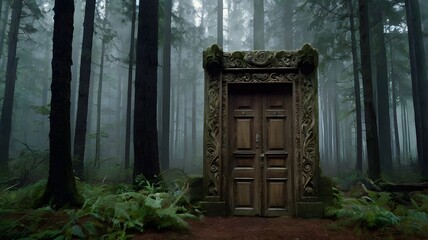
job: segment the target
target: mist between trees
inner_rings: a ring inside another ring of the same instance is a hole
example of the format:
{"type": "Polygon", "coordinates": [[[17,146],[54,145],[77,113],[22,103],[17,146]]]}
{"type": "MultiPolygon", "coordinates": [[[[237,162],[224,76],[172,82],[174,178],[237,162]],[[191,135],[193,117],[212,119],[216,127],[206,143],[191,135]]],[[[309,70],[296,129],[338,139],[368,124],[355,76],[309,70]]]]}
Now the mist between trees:
{"type": "MultiPolygon", "coordinates": [[[[157,111],[157,123],[159,142],[160,169],[179,168],[190,174],[202,174],[203,153],[204,83],[202,63],[202,51],[216,42],[227,52],[238,50],[290,50],[300,48],[305,43],[311,43],[320,52],[319,81],[319,107],[320,151],[323,174],[334,176],[357,170],[367,171],[374,160],[380,169],[370,173],[376,178],[380,173],[390,174],[397,170],[409,169],[409,174],[427,177],[428,153],[423,148],[427,143],[427,94],[426,52],[428,48],[428,1],[364,1],[268,0],[260,1],[226,0],[222,1],[196,0],[169,1],[161,0],[159,4],[158,30],[147,34],[158,34],[157,111]],[[371,159],[371,144],[367,144],[367,134],[373,135],[372,126],[377,128],[379,158],[371,159]],[[367,130],[367,112],[365,108],[368,95],[373,105],[375,120],[367,130]],[[369,29],[364,29],[360,9],[366,3],[369,29]],[[373,86],[372,98],[365,92],[364,84],[373,86]],[[369,47],[361,42],[362,36],[368,37],[369,47]]],[[[77,170],[86,178],[119,181],[130,180],[134,159],[133,138],[134,86],[137,38],[139,3],[132,1],[92,1],[93,9],[88,9],[90,2],[77,0],[75,4],[72,52],[70,111],[72,153],[76,159],[76,126],[86,126],[86,130],[79,141],[85,143],[81,165],[77,170]],[[87,84],[87,108],[78,113],[79,89],[84,77],[87,84]],[[95,25],[85,33],[83,25],[86,18],[95,25]],[[91,48],[81,43],[92,36],[91,48]],[[86,115],[79,125],[79,116],[86,115]]],[[[3,171],[33,179],[47,176],[49,147],[49,128],[51,70],[54,0],[13,1],[1,0],[0,5],[0,103],[2,107],[0,130],[0,165],[3,171]]]]}

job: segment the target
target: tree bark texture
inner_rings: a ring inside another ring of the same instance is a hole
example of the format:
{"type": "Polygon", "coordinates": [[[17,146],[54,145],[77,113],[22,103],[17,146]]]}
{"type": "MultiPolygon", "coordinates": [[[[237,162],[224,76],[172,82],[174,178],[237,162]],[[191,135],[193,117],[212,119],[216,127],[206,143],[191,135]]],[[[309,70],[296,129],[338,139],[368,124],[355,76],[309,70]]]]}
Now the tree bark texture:
{"type": "Polygon", "coordinates": [[[253,29],[254,39],[254,50],[264,50],[265,46],[264,45],[264,0],[254,0],[254,16],[253,23],[254,31],[253,29]]]}
{"type": "Polygon", "coordinates": [[[13,108],[15,87],[18,59],[16,56],[16,52],[17,48],[19,27],[21,16],[23,0],[16,0],[12,6],[12,12],[10,28],[8,38],[8,53],[5,86],[3,104],[1,113],[0,124],[0,173],[8,173],[9,152],[9,148],[12,124],[12,112],[13,108]]]}
{"type": "Polygon", "coordinates": [[[135,92],[134,129],[134,169],[133,173],[134,181],[138,175],[143,174],[149,180],[154,180],[159,174],[158,138],[156,122],[157,92],[157,69],[158,61],[157,57],[158,45],[158,2],[149,0],[140,0],[138,22],[137,56],[136,67],[135,92]]]}
{"type": "Polygon", "coordinates": [[[223,0],[218,0],[217,5],[217,44],[221,47],[223,47],[223,0]]]}
{"type": "MultiPolygon", "coordinates": [[[[5,5],[5,9],[3,14],[1,18],[0,18],[2,22],[2,27],[0,33],[0,58],[3,59],[3,51],[6,34],[7,22],[9,14],[9,5],[8,1],[4,1],[8,3],[6,4],[5,5]]],[[[2,68],[0,68],[0,70],[4,68],[3,67],[4,60],[2,60],[2,68]]],[[[0,10],[1,11],[2,11],[1,7],[0,10]]]]}
{"type": "Polygon", "coordinates": [[[171,95],[171,22],[172,0],[166,0],[164,14],[165,18],[164,23],[164,33],[163,56],[163,73],[162,96],[162,131],[160,153],[159,151],[160,157],[161,169],[165,170],[169,168],[170,151],[170,115],[171,109],[170,105],[171,95]]]}
{"type": "Polygon", "coordinates": [[[134,56],[135,48],[134,50],[135,42],[134,44],[135,38],[136,12],[136,0],[132,0],[132,5],[131,28],[131,35],[129,55],[128,75],[127,98],[126,121],[125,144],[125,159],[124,168],[127,169],[130,167],[130,156],[131,126],[132,94],[133,74],[134,56]]]}
{"type": "Polygon", "coordinates": [[[421,169],[421,173],[424,178],[428,179],[428,149],[427,147],[428,141],[428,80],[426,66],[426,56],[423,39],[420,14],[419,4],[418,0],[405,0],[409,38],[409,47],[411,68],[412,86],[413,101],[415,117],[416,132],[417,138],[418,158],[421,169]]]}
{"type": "Polygon", "coordinates": [[[50,205],[55,208],[70,207],[80,207],[82,203],[82,199],[77,192],[74,175],[72,171],[71,151],[70,116],[70,91],[72,56],[73,23],[74,0],[55,0],[54,14],[53,52],[52,67],[51,102],[50,125],[50,149],[49,176],[46,189],[41,200],[41,205],[50,205]]]}
{"type": "Polygon", "coordinates": [[[293,26],[293,16],[294,4],[294,0],[287,0],[283,1],[285,5],[285,8],[283,12],[284,14],[283,27],[284,25],[284,39],[285,49],[294,49],[294,44],[293,35],[294,31],[293,26]]]}
{"type": "Polygon", "coordinates": [[[73,161],[74,169],[79,176],[83,176],[84,167],[85,145],[86,140],[88,108],[89,90],[91,71],[91,62],[93,38],[94,26],[94,19],[96,0],[87,0],[85,7],[84,25],[82,45],[82,50],[80,62],[80,75],[77,112],[76,117],[76,122],[74,144],[74,150],[73,161]]]}
{"type": "Polygon", "coordinates": [[[368,174],[369,178],[376,180],[381,177],[379,155],[379,151],[378,134],[376,117],[373,102],[372,75],[371,63],[370,36],[367,0],[359,0],[360,40],[361,61],[364,97],[364,110],[365,114],[366,136],[368,163],[368,174]]]}
{"type": "Polygon", "coordinates": [[[354,89],[355,102],[356,120],[356,137],[357,149],[356,170],[362,172],[362,142],[363,144],[362,135],[362,118],[361,97],[360,90],[359,69],[357,49],[357,43],[355,34],[356,28],[355,29],[354,12],[353,1],[349,1],[349,12],[351,39],[351,43],[353,62],[354,89]]]}
{"type": "Polygon", "coordinates": [[[392,170],[391,141],[391,125],[389,109],[389,96],[388,91],[389,85],[388,76],[387,59],[385,45],[384,27],[383,14],[384,16],[382,1],[373,1],[373,41],[373,47],[375,55],[376,75],[376,80],[377,114],[379,135],[379,141],[382,145],[379,151],[381,166],[384,170],[392,170]]]}

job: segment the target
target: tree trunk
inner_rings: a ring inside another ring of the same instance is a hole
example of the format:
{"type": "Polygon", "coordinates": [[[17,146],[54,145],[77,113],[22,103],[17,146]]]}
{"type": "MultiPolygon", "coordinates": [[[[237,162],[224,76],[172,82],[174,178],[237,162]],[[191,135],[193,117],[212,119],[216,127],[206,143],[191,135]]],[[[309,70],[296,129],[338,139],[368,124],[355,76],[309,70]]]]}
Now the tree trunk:
{"type": "Polygon", "coordinates": [[[254,39],[254,50],[264,50],[265,46],[264,45],[264,0],[254,0],[254,16],[253,23],[254,31],[253,29],[254,39]]]}
{"type": "Polygon", "coordinates": [[[217,3],[217,44],[221,47],[223,47],[223,0],[218,0],[217,3]]]}
{"type": "Polygon", "coordinates": [[[172,0],[165,0],[165,10],[164,17],[165,15],[164,26],[164,34],[163,57],[163,73],[162,96],[162,131],[160,153],[159,151],[160,157],[161,169],[165,170],[169,168],[169,157],[170,147],[169,143],[170,137],[170,115],[171,81],[171,22],[172,0]]]}
{"type": "Polygon", "coordinates": [[[158,62],[157,57],[158,45],[158,2],[149,0],[140,0],[138,22],[137,56],[136,69],[135,92],[134,129],[134,166],[133,177],[135,182],[137,175],[143,174],[149,180],[154,180],[159,174],[158,138],[156,122],[157,92],[157,68],[158,62]]]}
{"type": "MultiPolygon", "coordinates": [[[[97,94],[97,112],[96,129],[95,160],[94,166],[95,168],[99,168],[100,167],[101,159],[101,110],[102,98],[103,76],[104,72],[105,46],[106,42],[104,36],[102,39],[101,53],[100,66],[100,68],[98,85],[97,94]]],[[[103,21],[107,21],[106,19],[103,21]]],[[[104,26],[105,28],[105,23],[104,26]]]]}
{"type": "Polygon", "coordinates": [[[428,80],[426,66],[425,52],[421,24],[419,4],[418,0],[405,0],[409,38],[409,47],[411,68],[413,101],[414,105],[415,120],[417,140],[418,158],[422,176],[428,179],[428,149],[426,146],[428,143],[428,97],[427,93],[428,89],[428,80]]]}
{"type": "Polygon", "coordinates": [[[360,39],[360,43],[362,74],[363,81],[364,101],[365,118],[368,164],[368,177],[374,180],[380,179],[381,175],[379,157],[379,149],[377,125],[376,117],[373,104],[372,73],[371,64],[370,35],[369,26],[368,9],[367,0],[359,0],[360,39]]]}
{"type": "MultiPolygon", "coordinates": [[[[0,59],[3,59],[3,54],[4,44],[6,36],[7,20],[8,20],[9,12],[9,2],[6,0],[5,2],[8,4],[5,4],[5,11],[1,18],[0,18],[2,22],[2,27],[0,33],[0,59]]],[[[0,70],[2,70],[4,65],[3,66],[4,60],[2,60],[2,64],[0,70]]],[[[2,11],[2,10],[0,7],[0,11],[2,11]]]]}
{"type": "Polygon", "coordinates": [[[349,1],[350,25],[351,38],[353,63],[354,88],[355,103],[356,119],[356,137],[357,149],[356,170],[362,173],[362,142],[363,144],[362,135],[362,120],[361,97],[360,90],[359,69],[357,49],[357,43],[355,33],[356,30],[354,22],[354,15],[353,1],[349,1]]]}
{"type": "Polygon", "coordinates": [[[122,69],[118,69],[117,72],[118,74],[117,79],[118,79],[117,83],[117,87],[118,95],[117,93],[116,112],[116,120],[115,118],[116,126],[116,145],[117,155],[120,160],[121,153],[121,149],[122,137],[121,130],[123,129],[119,126],[121,126],[122,110],[122,101],[123,81],[124,83],[122,69]]]}
{"type": "MultiPolygon", "coordinates": [[[[83,42],[81,45],[81,38],[83,30],[79,27],[74,29],[73,42],[72,48],[73,47],[72,59],[74,64],[72,66],[71,94],[71,104],[70,108],[71,126],[71,132],[75,133],[76,127],[76,114],[77,104],[78,104],[76,100],[77,96],[79,79],[78,80],[79,75],[78,72],[80,68],[79,63],[79,58],[81,58],[81,54],[83,46],[83,42]]],[[[76,5],[75,10],[76,8],[74,19],[74,25],[79,26],[83,26],[82,19],[82,13],[81,9],[82,1],[77,0],[75,4],[76,5]]],[[[75,150],[74,142],[75,144],[75,134],[71,134],[71,138],[72,144],[72,149],[75,150]]],[[[74,170],[79,171],[75,168],[74,157],[74,152],[72,156],[73,162],[73,166],[74,170]]]]}
{"type": "Polygon", "coordinates": [[[76,122],[74,144],[73,165],[74,169],[79,176],[83,176],[84,166],[85,146],[86,142],[87,122],[88,108],[89,90],[91,71],[91,63],[92,49],[94,26],[94,19],[96,0],[87,0],[85,7],[84,25],[82,45],[82,50],[80,62],[80,78],[79,85],[78,104],[76,118],[76,122]]]}
{"type": "Polygon", "coordinates": [[[55,0],[54,15],[53,49],[52,70],[52,78],[51,91],[52,89],[50,120],[50,149],[49,176],[46,189],[41,200],[40,205],[50,205],[57,209],[65,207],[80,207],[82,204],[82,199],[78,193],[76,188],[75,179],[72,170],[71,152],[70,115],[70,89],[72,56],[73,22],[74,4],[74,0],[55,0]]]}
{"type": "Polygon", "coordinates": [[[397,105],[397,89],[399,88],[399,84],[395,77],[395,66],[394,64],[392,52],[393,52],[392,45],[392,41],[391,39],[389,44],[390,46],[389,53],[390,51],[390,76],[392,88],[392,101],[393,115],[394,133],[394,137],[395,141],[394,142],[396,157],[396,159],[398,167],[402,166],[401,165],[401,159],[400,161],[401,155],[400,142],[398,130],[398,126],[397,105]]]}
{"type": "Polygon", "coordinates": [[[293,35],[294,31],[293,26],[293,16],[294,4],[294,0],[284,0],[285,8],[283,12],[284,14],[283,27],[284,25],[284,39],[285,49],[294,49],[294,42],[293,35]]]}
{"type": "Polygon", "coordinates": [[[124,168],[127,169],[130,167],[130,158],[131,126],[131,113],[132,107],[131,103],[132,99],[132,93],[133,75],[134,55],[135,49],[134,51],[135,42],[134,44],[135,36],[136,14],[136,0],[132,0],[132,6],[131,29],[131,37],[129,55],[128,76],[127,99],[126,121],[125,146],[125,159],[124,168]]]}
{"type": "Polygon", "coordinates": [[[388,79],[387,59],[385,45],[383,14],[383,6],[381,1],[373,1],[373,41],[373,46],[374,44],[376,70],[377,112],[379,135],[378,134],[379,140],[382,146],[379,150],[380,161],[383,169],[388,170],[392,170],[391,143],[391,131],[389,99],[388,88],[389,88],[388,79]]]}
{"type": "Polygon", "coordinates": [[[14,98],[15,87],[18,58],[16,58],[16,54],[18,38],[19,27],[21,16],[23,0],[18,0],[13,3],[12,10],[11,23],[8,38],[8,54],[5,86],[3,104],[0,121],[0,173],[7,174],[9,171],[8,167],[9,155],[9,148],[11,131],[12,119],[12,114],[14,98]]]}

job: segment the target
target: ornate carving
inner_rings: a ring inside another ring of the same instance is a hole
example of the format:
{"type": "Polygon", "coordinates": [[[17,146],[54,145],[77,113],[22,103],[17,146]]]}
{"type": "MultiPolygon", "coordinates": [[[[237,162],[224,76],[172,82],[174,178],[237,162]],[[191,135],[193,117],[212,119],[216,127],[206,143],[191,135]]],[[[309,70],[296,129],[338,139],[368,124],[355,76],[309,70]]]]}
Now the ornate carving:
{"type": "Polygon", "coordinates": [[[228,83],[251,83],[274,82],[278,82],[276,83],[285,82],[291,82],[295,81],[298,77],[298,74],[292,73],[280,73],[276,72],[272,73],[251,73],[244,72],[240,73],[225,73],[223,76],[223,81],[227,82],[228,83]]]}
{"type": "Polygon", "coordinates": [[[207,115],[205,121],[205,129],[206,137],[205,142],[206,162],[209,171],[208,176],[208,195],[213,196],[218,195],[220,180],[219,165],[220,167],[220,118],[219,113],[220,105],[220,82],[218,77],[209,79],[208,84],[207,97],[208,103],[207,107],[208,107],[207,115]]]}
{"type": "Polygon", "coordinates": [[[287,52],[285,51],[274,52],[270,51],[238,51],[231,53],[224,53],[223,60],[224,68],[228,69],[239,68],[261,68],[259,67],[268,68],[298,68],[298,63],[299,57],[298,52],[294,51],[287,52]]]}
{"type": "Polygon", "coordinates": [[[218,196],[225,187],[221,185],[221,175],[225,169],[223,161],[227,161],[228,133],[227,128],[228,110],[227,106],[228,96],[228,84],[243,83],[292,83],[293,87],[295,150],[294,159],[295,163],[294,176],[294,183],[297,188],[295,200],[313,199],[317,197],[317,180],[319,156],[318,141],[318,109],[316,69],[318,65],[318,52],[307,44],[297,51],[239,51],[231,53],[224,53],[216,44],[204,51],[204,61],[203,65],[206,71],[206,83],[207,87],[206,96],[205,137],[205,172],[208,176],[204,176],[208,190],[208,195],[218,196]]]}
{"type": "Polygon", "coordinates": [[[317,192],[317,184],[316,173],[318,161],[318,141],[317,110],[316,85],[316,81],[308,77],[304,77],[302,83],[301,90],[302,100],[302,104],[300,120],[300,132],[299,132],[301,144],[300,162],[301,170],[300,169],[302,189],[303,190],[302,195],[306,197],[316,196],[317,192]]]}

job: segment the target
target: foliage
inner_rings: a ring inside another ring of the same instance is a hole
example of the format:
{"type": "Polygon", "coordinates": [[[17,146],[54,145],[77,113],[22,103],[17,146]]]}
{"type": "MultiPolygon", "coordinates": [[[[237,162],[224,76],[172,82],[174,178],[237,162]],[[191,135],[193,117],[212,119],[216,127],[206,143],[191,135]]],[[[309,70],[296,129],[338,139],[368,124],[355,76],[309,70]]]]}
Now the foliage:
{"type": "Polygon", "coordinates": [[[54,211],[49,207],[32,210],[25,210],[42,192],[47,181],[41,181],[36,184],[15,191],[5,190],[0,193],[0,216],[2,220],[0,224],[0,239],[9,239],[23,238],[30,239],[131,239],[130,231],[136,231],[141,232],[148,228],[186,230],[190,228],[185,219],[191,218],[196,219],[196,215],[190,213],[192,205],[183,205],[182,199],[188,190],[185,184],[181,189],[174,191],[165,191],[156,184],[146,182],[140,183],[142,190],[133,190],[132,186],[123,184],[117,185],[100,185],[78,182],[79,190],[86,200],[82,208],[54,211]]]}
{"type": "Polygon", "coordinates": [[[415,193],[409,199],[410,205],[405,200],[405,196],[399,196],[395,193],[383,192],[377,192],[366,190],[364,195],[357,198],[349,197],[345,197],[344,193],[333,187],[334,200],[334,204],[325,208],[325,216],[338,219],[339,221],[335,223],[335,226],[353,227],[362,230],[383,230],[392,233],[392,232],[404,235],[406,237],[428,237],[428,195],[420,193],[415,193]]]}

